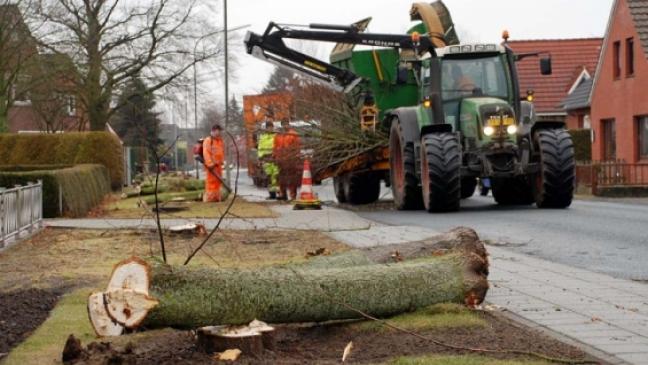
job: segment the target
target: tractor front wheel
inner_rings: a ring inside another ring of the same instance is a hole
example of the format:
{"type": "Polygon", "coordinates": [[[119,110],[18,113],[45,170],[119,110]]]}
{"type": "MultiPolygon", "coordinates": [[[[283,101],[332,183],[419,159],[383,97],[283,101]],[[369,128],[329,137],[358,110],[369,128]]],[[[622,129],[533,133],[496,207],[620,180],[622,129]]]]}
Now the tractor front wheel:
{"type": "Polygon", "coordinates": [[[575,163],[573,142],[569,133],[564,129],[547,129],[536,132],[536,143],[538,147],[539,154],[540,172],[536,175],[535,194],[535,199],[536,203],[539,208],[566,208],[570,206],[573,198],[575,175],[575,163]]]}
{"type": "Polygon", "coordinates": [[[456,135],[452,133],[441,133],[427,135],[422,138],[421,149],[421,175],[424,206],[428,212],[445,212],[458,211],[460,207],[461,193],[461,182],[460,171],[462,159],[461,158],[461,149],[459,141],[456,135]]]}

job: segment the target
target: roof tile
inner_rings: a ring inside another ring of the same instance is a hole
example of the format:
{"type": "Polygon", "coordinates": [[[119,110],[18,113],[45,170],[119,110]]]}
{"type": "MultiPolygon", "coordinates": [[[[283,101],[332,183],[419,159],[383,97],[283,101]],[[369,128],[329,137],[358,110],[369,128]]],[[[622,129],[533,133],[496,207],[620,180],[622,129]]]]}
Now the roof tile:
{"type": "Polygon", "coordinates": [[[568,92],[584,67],[591,76],[595,74],[603,40],[602,38],[587,38],[582,39],[530,40],[511,41],[507,43],[516,53],[547,52],[552,55],[553,71],[552,75],[545,76],[541,75],[537,58],[529,57],[517,63],[520,85],[521,97],[526,96],[527,90],[534,90],[535,96],[535,105],[538,113],[547,113],[564,112],[562,105],[563,100],[568,96],[568,92]]]}
{"type": "Polygon", "coordinates": [[[648,0],[628,0],[628,4],[631,13],[645,53],[646,57],[648,57],[648,0]]]}

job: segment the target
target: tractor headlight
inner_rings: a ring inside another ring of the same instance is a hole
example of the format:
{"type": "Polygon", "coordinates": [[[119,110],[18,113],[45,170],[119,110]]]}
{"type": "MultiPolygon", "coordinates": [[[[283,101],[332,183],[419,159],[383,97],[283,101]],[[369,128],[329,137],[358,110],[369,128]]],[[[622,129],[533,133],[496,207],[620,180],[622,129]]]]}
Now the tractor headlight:
{"type": "Polygon", "coordinates": [[[483,130],[484,135],[489,137],[495,134],[495,128],[491,126],[485,126],[483,130]]]}
{"type": "Polygon", "coordinates": [[[519,128],[515,125],[509,125],[507,128],[507,132],[509,135],[513,135],[517,133],[518,129],[519,128]]]}

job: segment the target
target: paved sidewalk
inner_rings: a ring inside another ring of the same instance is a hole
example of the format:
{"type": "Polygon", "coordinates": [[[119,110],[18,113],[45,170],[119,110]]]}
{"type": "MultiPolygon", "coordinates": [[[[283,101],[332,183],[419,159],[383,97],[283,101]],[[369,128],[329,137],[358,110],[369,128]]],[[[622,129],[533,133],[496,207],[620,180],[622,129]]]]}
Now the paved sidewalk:
{"type": "MultiPolygon", "coordinates": [[[[278,205],[271,208],[280,215],[276,218],[230,218],[224,219],[221,225],[222,229],[238,229],[242,230],[259,229],[281,229],[316,230],[324,232],[343,231],[366,230],[373,226],[378,224],[360,217],[352,212],[324,206],[321,211],[294,211],[291,205],[278,205]]],[[[155,228],[155,221],[151,219],[132,219],[95,218],[91,219],[49,219],[45,221],[45,225],[50,227],[65,228],[104,229],[130,229],[155,228]]],[[[208,230],[216,225],[218,219],[188,219],[162,219],[161,223],[164,228],[190,223],[203,223],[208,230]]]]}

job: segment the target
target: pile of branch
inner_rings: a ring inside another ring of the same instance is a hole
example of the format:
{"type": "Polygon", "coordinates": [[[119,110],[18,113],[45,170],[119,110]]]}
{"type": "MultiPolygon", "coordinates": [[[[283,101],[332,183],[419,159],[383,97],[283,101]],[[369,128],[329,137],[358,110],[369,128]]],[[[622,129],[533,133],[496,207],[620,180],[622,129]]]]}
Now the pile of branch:
{"type": "Polygon", "coordinates": [[[242,270],[187,267],[174,267],[133,258],[116,265],[106,292],[92,294],[89,303],[90,320],[99,336],[120,335],[124,328],[158,327],[195,328],[216,325],[245,325],[256,319],[270,323],[311,322],[358,318],[357,310],[379,317],[387,317],[442,302],[451,302],[475,305],[482,303],[488,289],[488,263],[485,249],[473,230],[460,229],[427,240],[408,245],[398,245],[352,251],[328,257],[317,257],[304,264],[285,265],[256,270],[242,270]]]}

